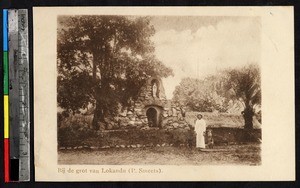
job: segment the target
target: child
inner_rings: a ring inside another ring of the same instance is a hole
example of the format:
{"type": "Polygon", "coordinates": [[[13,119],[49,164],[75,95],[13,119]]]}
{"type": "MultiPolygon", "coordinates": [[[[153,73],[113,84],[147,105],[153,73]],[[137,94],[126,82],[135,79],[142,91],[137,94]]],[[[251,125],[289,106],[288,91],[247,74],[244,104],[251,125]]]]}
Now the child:
{"type": "Polygon", "coordinates": [[[214,142],[212,134],[212,130],[210,129],[208,129],[207,132],[207,144],[208,148],[213,148],[214,142]]]}

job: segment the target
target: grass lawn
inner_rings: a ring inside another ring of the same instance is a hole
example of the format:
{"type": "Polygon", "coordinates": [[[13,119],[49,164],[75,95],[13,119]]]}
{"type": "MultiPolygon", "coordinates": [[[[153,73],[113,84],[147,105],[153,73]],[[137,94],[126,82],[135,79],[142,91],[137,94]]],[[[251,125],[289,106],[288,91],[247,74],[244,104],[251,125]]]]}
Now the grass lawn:
{"type": "Polygon", "coordinates": [[[58,164],[80,164],[103,165],[261,165],[261,151],[260,144],[246,144],[244,145],[215,146],[213,150],[207,149],[204,151],[200,151],[194,148],[193,149],[184,147],[156,147],[134,148],[114,148],[94,150],[62,150],[58,151],[58,164]]]}

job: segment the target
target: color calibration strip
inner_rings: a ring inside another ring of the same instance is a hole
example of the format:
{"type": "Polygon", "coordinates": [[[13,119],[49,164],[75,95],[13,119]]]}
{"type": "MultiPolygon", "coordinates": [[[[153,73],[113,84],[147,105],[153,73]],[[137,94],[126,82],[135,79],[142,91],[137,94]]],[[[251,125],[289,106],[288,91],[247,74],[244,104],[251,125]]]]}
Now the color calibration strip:
{"type": "Polygon", "coordinates": [[[26,9],[12,9],[6,10],[6,8],[3,12],[3,58],[4,82],[4,164],[5,172],[4,170],[5,182],[22,181],[30,181],[30,135],[29,96],[29,59],[28,36],[28,14],[26,9]]]}
{"type": "Polygon", "coordinates": [[[9,81],[8,74],[9,70],[8,59],[8,10],[4,9],[3,12],[3,58],[4,84],[3,82],[4,89],[3,87],[4,95],[4,181],[9,183],[10,179],[10,159],[9,152],[10,154],[9,147],[9,85],[9,81]]]}

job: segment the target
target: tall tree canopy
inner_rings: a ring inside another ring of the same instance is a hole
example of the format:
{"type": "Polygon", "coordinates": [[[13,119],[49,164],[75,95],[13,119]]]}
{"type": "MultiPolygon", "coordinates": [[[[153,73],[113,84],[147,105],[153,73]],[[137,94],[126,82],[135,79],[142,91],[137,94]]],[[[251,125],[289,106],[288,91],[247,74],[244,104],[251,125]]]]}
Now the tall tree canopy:
{"type": "Polygon", "coordinates": [[[226,96],[231,98],[242,103],[244,107],[244,111],[242,112],[245,122],[245,129],[253,129],[253,117],[255,114],[255,109],[261,105],[261,83],[260,70],[258,64],[251,64],[240,69],[231,69],[225,71],[225,84],[224,86],[227,91],[226,96]]]}
{"type": "Polygon", "coordinates": [[[92,103],[95,106],[93,124],[93,128],[99,128],[99,122],[104,121],[105,117],[116,114],[118,104],[127,105],[130,98],[135,99],[141,87],[149,76],[155,76],[166,77],[173,74],[171,69],[167,67],[154,57],[154,47],[151,38],[155,32],[154,28],[150,24],[149,18],[145,17],[104,16],[62,16],[58,18],[58,40],[57,44],[58,70],[58,105],[69,112],[76,112],[92,103]]]}
{"type": "Polygon", "coordinates": [[[187,106],[190,110],[204,112],[211,112],[216,110],[220,112],[225,112],[228,108],[228,99],[224,97],[220,94],[223,94],[222,89],[222,84],[221,86],[217,76],[209,76],[204,79],[184,78],[180,83],[175,89],[174,93],[173,100],[180,102],[183,105],[187,106]]]}

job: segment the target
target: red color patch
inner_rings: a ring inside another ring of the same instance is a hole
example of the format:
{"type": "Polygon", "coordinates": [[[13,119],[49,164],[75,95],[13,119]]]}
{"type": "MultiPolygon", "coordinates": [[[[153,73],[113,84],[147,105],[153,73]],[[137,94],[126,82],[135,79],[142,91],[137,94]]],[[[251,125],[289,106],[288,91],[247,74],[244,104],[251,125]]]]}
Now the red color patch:
{"type": "Polygon", "coordinates": [[[4,140],[4,181],[6,182],[10,182],[9,174],[10,170],[9,163],[10,159],[9,152],[9,140],[10,139],[6,138],[4,140]]]}

